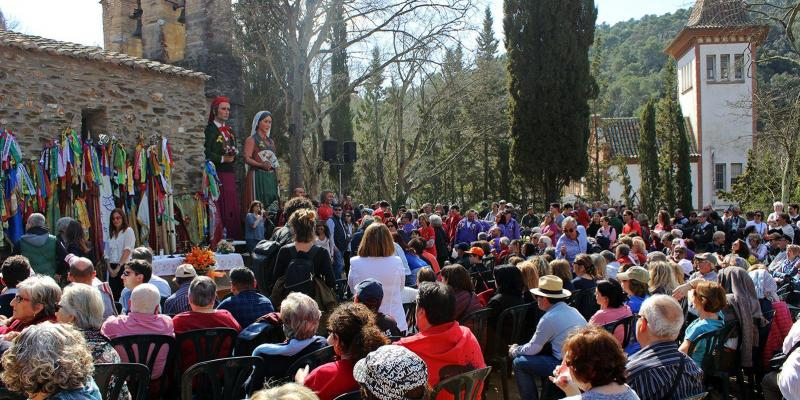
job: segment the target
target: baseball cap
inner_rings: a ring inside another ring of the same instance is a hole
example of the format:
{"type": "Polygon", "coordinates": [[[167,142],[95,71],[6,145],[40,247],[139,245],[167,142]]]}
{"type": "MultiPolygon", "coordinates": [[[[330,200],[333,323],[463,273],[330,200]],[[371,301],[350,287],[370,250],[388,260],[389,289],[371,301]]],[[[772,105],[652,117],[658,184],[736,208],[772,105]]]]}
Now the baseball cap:
{"type": "Polygon", "coordinates": [[[465,253],[476,255],[480,258],[482,258],[484,255],[485,254],[483,249],[479,247],[472,247],[467,251],[465,253]]]}
{"type": "Polygon", "coordinates": [[[644,283],[648,283],[649,279],[649,272],[645,269],[641,267],[637,266],[633,266],[626,271],[617,274],[617,280],[635,280],[644,283]]]}
{"type": "Polygon", "coordinates": [[[469,244],[465,242],[461,242],[456,245],[456,247],[458,250],[462,250],[466,251],[469,250],[469,244]]]}
{"type": "Polygon", "coordinates": [[[698,260],[711,262],[711,264],[715,266],[718,264],[718,260],[716,256],[714,254],[710,253],[699,253],[701,254],[696,254],[694,258],[698,260]]]}
{"type": "Polygon", "coordinates": [[[176,278],[192,278],[197,276],[197,273],[194,267],[190,264],[180,264],[176,269],[175,274],[174,274],[176,278]]]}
{"type": "Polygon", "coordinates": [[[365,302],[371,300],[382,301],[384,295],[382,285],[380,282],[372,278],[367,278],[356,285],[354,289],[354,294],[360,302],[365,302]]]}
{"type": "Polygon", "coordinates": [[[354,367],[353,374],[355,381],[364,386],[376,398],[384,400],[406,400],[406,395],[409,391],[426,385],[428,380],[428,371],[425,362],[416,354],[404,347],[396,345],[384,345],[357,362],[354,367]]]}

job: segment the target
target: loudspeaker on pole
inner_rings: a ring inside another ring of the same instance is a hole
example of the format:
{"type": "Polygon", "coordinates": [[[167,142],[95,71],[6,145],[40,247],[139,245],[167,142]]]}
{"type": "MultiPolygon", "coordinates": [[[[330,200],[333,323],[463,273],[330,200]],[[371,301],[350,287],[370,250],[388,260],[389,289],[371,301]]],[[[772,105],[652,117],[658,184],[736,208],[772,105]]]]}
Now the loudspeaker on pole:
{"type": "Polygon", "coordinates": [[[345,141],[343,144],[343,155],[345,163],[352,163],[356,162],[357,158],[357,147],[356,142],[352,141],[345,141]]]}
{"type": "Polygon", "coordinates": [[[333,139],[327,139],[322,142],[323,157],[323,161],[328,162],[336,161],[337,157],[337,149],[338,141],[333,139]]]}

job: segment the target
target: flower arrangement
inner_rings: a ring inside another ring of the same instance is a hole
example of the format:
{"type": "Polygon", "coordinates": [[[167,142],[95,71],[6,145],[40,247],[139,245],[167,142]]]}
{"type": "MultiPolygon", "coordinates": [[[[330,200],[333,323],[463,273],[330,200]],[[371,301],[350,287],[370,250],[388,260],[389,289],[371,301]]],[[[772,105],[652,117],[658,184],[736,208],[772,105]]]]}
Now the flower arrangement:
{"type": "Polygon", "coordinates": [[[216,263],[215,254],[207,248],[193,247],[190,252],[186,254],[184,262],[192,265],[195,269],[198,275],[206,275],[210,276],[216,263]]]}
{"type": "Polygon", "coordinates": [[[234,156],[238,155],[238,149],[235,147],[237,146],[225,146],[224,151],[225,155],[228,156],[234,156]]]}
{"type": "Polygon", "coordinates": [[[229,254],[235,252],[235,249],[233,243],[227,240],[221,240],[218,244],[216,250],[217,253],[224,254],[229,254]]]}

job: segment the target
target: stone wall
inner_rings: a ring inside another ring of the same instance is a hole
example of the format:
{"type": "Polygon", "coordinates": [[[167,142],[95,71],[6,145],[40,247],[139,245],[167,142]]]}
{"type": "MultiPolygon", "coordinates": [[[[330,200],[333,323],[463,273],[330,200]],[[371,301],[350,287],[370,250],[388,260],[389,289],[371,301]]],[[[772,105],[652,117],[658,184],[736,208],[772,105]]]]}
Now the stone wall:
{"type": "Polygon", "coordinates": [[[203,79],[132,68],[99,61],[79,59],[10,47],[0,46],[0,99],[0,127],[8,128],[16,133],[26,159],[38,158],[43,142],[56,136],[69,125],[77,131],[88,126],[92,135],[105,134],[113,135],[131,146],[135,144],[140,133],[146,136],[157,133],[169,138],[175,161],[173,183],[177,193],[199,191],[203,153],[203,131],[207,122],[207,109],[203,79]]]}

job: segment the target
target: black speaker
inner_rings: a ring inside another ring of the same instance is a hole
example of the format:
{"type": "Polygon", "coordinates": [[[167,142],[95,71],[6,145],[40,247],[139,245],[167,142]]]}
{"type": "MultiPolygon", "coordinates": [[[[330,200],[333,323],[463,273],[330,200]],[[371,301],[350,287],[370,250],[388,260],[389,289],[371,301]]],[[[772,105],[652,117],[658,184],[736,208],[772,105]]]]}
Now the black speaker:
{"type": "Polygon", "coordinates": [[[345,163],[352,163],[356,162],[357,158],[357,146],[356,142],[352,141],[345,141],[343,144],[343,155],[345,163]]]}
{"type": "Polygon", "coordinates": [[[327,140],[323,140],[322,145],[323,157],[323,161],[328,162],[336,161],[337,157],[337,150],[338,140],[328,139],[327,140]]]}

